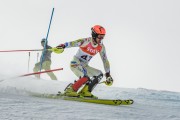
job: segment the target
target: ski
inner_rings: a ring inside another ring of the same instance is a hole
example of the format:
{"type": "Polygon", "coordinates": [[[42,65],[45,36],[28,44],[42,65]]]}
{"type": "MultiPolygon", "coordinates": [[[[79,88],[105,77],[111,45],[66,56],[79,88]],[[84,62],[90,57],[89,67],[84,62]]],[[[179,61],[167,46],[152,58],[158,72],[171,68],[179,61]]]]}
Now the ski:
{"type": "Polygon", "coordinates": [[[59,99],[71,101],[83,102],[90,103],[98,104],[111,105],[117,106],[120,105],[129,105],[133,104],[134,101],[131,99],[122,100],[120,99],[112,99],[114,100],[108,99],[96,99],[84,97],[83,98],[81,97],[74,97],[64,96],[64,95],[60,93],[61,94],[33,94],[33,96],[38,97],[46,98],[55,99],[59,99]]]}
{"type": "Polygon", "coordinates": [[[81,102],[94,103],[98,104],[113,105],[129,105],[133,104],[133,100],[127,99],[129,100],[124,100],[116,99],[112,100],[108,99],[99,99],[85,98],[71,97],[64,97],[64,100],[77,101],[81,102]]]}

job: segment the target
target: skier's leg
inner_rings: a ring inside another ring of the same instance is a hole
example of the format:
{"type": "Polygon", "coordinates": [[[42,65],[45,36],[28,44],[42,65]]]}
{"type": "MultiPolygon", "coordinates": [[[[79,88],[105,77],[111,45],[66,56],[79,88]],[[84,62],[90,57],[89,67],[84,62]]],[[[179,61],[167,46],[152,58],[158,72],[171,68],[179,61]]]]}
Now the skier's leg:
{"type": "Polygon", "coordinates": [[[86,66],[88,65],[82,64],[79,60],[79,58],[78,60],[75,56],[74,58],[71,62],[71,66],[70,66],[72,71],[73,71],[75,75],[80,79],[76,81],[72,86],[75,91],[78,91],[79,88],[89,80],[89,79],[87,75],[87,71],[85,67],[86,66]]]}
{"type": "Polygon", "coordinates": [[[36,63],[33,69],[34,72],[38,72],[40,68],[40,62],[39,62],[37,63],[36,63]]]}
{"type": "MultiPolygon", "coordinates": [[[[48,70],[52,69],[50,68],[51,64],[51,61],[46,61],[44,62],[43,63],[43,69],[48,70]]],[[[47,72],[47,73],[50,77],[52,80],[57,80],[57,78],[53,72],[47,72]]]]}
{"type": "Polygon", "coordinates": [[[89,91],[92,92],[92,91],[95,87],[101,80],[103,78],[103,74],[102,73],[97,76],[92,77],[91,79],[87,84],[89,87],[89,91]]]}
{"type": "MultiPolygon", "coordinates": [[[[40,62],[39,62],[37,63],[36,63],[33,69],[34,72],[38,72],[40,69],[40,62]]],[[[39,78],[39,75],[37,74],[34,75],[36,76],[34,77],[39,78]]]]}
{"type": "Polygon", "coordinates": [[[89,87],[89,91],[92,92],[92,91],[96,85],[100,82],[103,77],[103,73],[99,70],[89,66],[87,66],[87,68],[88,74],[91,78],[89,82],[87,84],[89,87]]]}
{"type": "Polygon", "coordinates": [[[88,97],[98,98],[91,93],[94,88],[100,81],[103,77],[103,75],[101,71],[91,67],[87,66],[86,68],[88,72],[87,71],[88,76],[92,77],[91,78],[86,84],[83,88],[79,93],[80,94],[83,96],[88,97]]]}
{"type": "Polygon", "coordinates": [[[48,72],[47,74],[50,76],[51,80],[57,80],[57,78],[53,72],[48,72]]]}
{"type": "Polygon", "coordinates": [[[84,75],[84,71],[83,66],[82,66],[80,61],[75,57],[74,57],[70,64],[70,67],[73,73],[79,78],[83,77],[84,75]]]}
{"type": "Polygon", "coordinates": [[[74,73],[79,79],[80,80],[75,81],[75,83],[68,86],[66,90],[65,88],[65,95],[70,96],[79,96],[79,94],[77,92],[79,88],[89,80],[90,79],[86,76],[85,75],[86,69],[84,69],[84,67],[78,59],[74,57],[72,61],[71,62],[70,67],[71,69],[74,73]]]}

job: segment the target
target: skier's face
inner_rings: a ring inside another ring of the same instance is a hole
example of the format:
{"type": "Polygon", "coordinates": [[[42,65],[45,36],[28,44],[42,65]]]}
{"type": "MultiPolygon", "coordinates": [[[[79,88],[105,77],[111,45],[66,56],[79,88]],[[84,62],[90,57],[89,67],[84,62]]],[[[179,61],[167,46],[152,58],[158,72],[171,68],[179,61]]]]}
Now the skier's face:
{"type": "Polygon", "coordinates": [[[104,39],[105,35],[98,35],[96,39],[96,40],[98,44],[101,43],[102,40],[104,39]]]}
{"type": "Polygon", "coordinates": [[[43,42],[45,41],[41,42],[41,45],[44,47],[45,42],[43,42]]]}

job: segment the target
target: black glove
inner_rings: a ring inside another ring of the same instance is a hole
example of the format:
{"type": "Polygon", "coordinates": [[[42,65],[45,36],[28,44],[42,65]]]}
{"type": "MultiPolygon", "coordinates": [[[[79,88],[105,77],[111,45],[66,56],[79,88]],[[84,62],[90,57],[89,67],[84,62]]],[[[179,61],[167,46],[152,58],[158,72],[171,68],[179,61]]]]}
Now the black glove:
{"type": "Polygon", "coordinates": [[[109,72],[105,74],[106,78],[105,84],[108,86],[111,86],[113,84],[113,80],[110,74],[110,72],[109,72]]]}
{"type": "Polygon", "coordinates": [[[56,47],[56,48],[60,49],[64,49],[65,48],[65,44],[61,44],[56,47]]]}

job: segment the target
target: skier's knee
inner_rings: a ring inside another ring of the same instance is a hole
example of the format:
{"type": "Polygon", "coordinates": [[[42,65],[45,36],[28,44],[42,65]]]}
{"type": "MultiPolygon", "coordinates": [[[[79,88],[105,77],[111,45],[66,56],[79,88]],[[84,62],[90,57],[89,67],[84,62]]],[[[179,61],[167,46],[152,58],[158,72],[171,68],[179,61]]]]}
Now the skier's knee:
{"type": "Polygon", "coordinates": [[[75,72],[78,71],[78,63],[75,61],[71,61],[70,66],[71,71],[75,72]]]}
{"type": "Polygon", "coordinates": [[[71,61],[70,66],[71,70],[72,69],[76,68],[79,64],[75,61],[71,61]]]}

